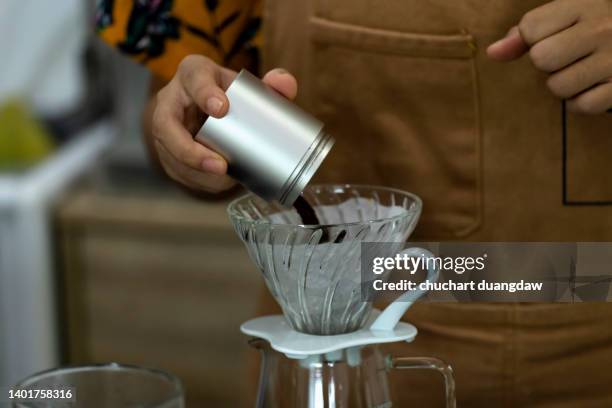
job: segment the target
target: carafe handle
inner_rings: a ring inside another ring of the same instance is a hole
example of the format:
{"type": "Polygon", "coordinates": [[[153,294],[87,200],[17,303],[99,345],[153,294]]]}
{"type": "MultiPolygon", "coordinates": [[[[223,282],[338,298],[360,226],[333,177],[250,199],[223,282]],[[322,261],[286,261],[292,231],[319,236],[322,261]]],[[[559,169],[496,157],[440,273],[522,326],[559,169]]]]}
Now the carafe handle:
{"type": "Polygon", "coordinates": [[[439,372],[443,377],[445,388],[445,400],[447,408],[456,408],[455,381],[454,383],[453,371],[451,366],[440,359],[427,357],[394,357],[389,354],[386,358],[386,364],[388,369],[398,369],[402,370],[407,369],[429,369],[439,372]]]}
{"type": "MultiPolygon", "coordinates": [[[[403,315],[412,304],[427,291],[420,289],[405,292],[385,308],[385,309],[375,320],[370,327],[371,330],[382,331],[386,331],[393,330],[403,315]]],[[[414,257],[433,258],[434,256],[431,252],[425,249],[416,247],[412,247],[400,252],[400,254],[410,257],[414,257]]],[[[438,280],[439,271],[435,266],[435,261],[432,266],[427,263],[427,280],[434,282],[438,280]]]]}

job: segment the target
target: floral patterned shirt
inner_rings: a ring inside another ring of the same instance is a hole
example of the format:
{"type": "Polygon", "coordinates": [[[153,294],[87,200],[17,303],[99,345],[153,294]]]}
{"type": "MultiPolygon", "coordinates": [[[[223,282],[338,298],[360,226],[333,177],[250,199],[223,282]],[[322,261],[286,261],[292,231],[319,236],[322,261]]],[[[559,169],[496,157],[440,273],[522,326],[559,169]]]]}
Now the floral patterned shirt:
{"type": "Polygon", "coordinates": [[[99,34],[105,41],[149,68],[158,76],[166,81],[172,78],[180,61],[189,54],[198,54],[205,55],[220,64],[237,69],[244,67],[257,71],[259,60],[261,13],[262,0],[98,0],[96,22],[99,34]]]}

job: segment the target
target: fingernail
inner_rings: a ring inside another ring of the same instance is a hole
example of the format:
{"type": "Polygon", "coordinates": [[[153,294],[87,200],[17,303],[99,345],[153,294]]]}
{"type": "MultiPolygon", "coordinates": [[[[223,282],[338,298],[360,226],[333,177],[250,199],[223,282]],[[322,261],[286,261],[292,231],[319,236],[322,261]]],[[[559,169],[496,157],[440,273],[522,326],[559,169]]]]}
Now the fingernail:
{"type": "Polygon", "coordinates": [[[212,97],[208,99],[206,104],[207,110],[209,114],[218,114],[221,110],[223,106],[223,101],[217,97],[212,97]]]}
{"type": "Polygon", "coordinates": [[[289,74],[289,71],[285,70],[287,69],[281,68],[276,68],[275,71],[279,74],[289,74]]]}
{"type": "Polygon", "coordinates": [[[201,164],[202,169],[205,171],[221,175],[225,174],[226,170],[225,164],[222,160],[211,158],[207,159],[204,159],[201,164]]]}
{"type": "Polygon", "coordinates": [[[506,40],[506,37],[503,38],[498,40],[491,44],[487,47],[488,49],[497,47],[500,44],[506,40]]]}
{"type": "Polygon", "coordinates": [[[505,36],[491,44],[490,44],[488,48],[495,47],[500,44],[504,42],[505,40],[513,35],[515,30],[517,30],[517,28],[513,27],[505,34],[505,36]]]}

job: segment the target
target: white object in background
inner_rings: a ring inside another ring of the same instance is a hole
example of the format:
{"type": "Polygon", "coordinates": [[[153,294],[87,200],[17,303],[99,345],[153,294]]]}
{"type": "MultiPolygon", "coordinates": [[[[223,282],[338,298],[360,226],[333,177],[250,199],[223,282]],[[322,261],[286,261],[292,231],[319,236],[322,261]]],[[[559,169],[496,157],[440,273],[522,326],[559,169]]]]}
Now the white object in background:
{"type": "Polygon", "coordinates": [[[0,5],[0,53],[2,57],[0,83],[0,106],[6,98],[19,97],[29,102],[37,113],[49,116],[60,115],[76,107],[83,95],[82,54],[88,30],[86,15],[86,2],[82,0],[55,0],[51,1],[29,0],[1,0],[0,5]]]}
{"type": "Polygon", "coordinates": [[[32,373],[56,366],[59,361],[59,350],[57,313],[56,281],[53,268],[54,262],[50,232],[49,212],[54,201],[78,176],[82,174],[99,155],[110,147],[115,131],[109,123],[102,123],[93,126],[75,137],[46,161],[26,172],[14,175],[0,175],[0,387],[12,384],[32,373]]]}

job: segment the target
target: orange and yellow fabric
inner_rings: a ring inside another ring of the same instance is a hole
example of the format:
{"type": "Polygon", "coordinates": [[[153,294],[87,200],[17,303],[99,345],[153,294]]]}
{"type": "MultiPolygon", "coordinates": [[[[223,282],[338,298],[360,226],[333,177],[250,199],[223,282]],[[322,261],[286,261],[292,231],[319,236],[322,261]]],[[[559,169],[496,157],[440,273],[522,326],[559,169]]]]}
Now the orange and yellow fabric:
{"type": "Polygon", "coordinates": [[[108,43],[147,67],[157,76],[164,80],[171,79],[180,61],[189,54],[198,54],[205,55],[220,64],[237,69],[244,67],[256,71],[259,63],[259,48],[261,44],[261,0],[99,0],[97,8],[96,19],[99,35],[108,43]]]}

